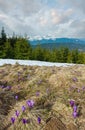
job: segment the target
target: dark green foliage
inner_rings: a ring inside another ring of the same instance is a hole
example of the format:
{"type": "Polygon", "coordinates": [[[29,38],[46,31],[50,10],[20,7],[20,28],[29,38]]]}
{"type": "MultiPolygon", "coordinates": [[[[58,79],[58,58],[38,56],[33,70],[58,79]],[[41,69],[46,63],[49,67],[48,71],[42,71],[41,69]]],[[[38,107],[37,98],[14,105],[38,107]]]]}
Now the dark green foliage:
{"type": "Polygon", "coordinates": [[[7,38],[6,39],[6,34],[4,30],[4,28],[3,26],[1,32],[0,45],[3,45],[5,43],[7,38]]]}
{"type": "Polygon", "coordinates": [[[40,45],[36,45],[38,46],[33,50],[33,59],[34,59],[37,60],[35,59],[42,61],[43,61],[44,57],[43,48],[40,47],[40,45]]]}
{"type": "Polygon", "coordinates": [[[7,40],[5,30],[4,32],[4,27],[2,27],[0,39],[0,58],[4,58],[5,57],[4,46],[4,45],[6,41],[7,40]]]}
{"type": "Polygon", "coordinates": [[[4,55],[5,53],[4,58],[8,59],[6,58],[10,59],[14,57],[14,51],[10,43],[11,42],[6,41],[8,42],[5,42],[4,49],[4,55]]]}
{"type": "Polygon", "coordinates": [[[50,57],[51,53],[49,49],[47,50],[48,49],[43,49],[43,60],[46,61],[50,61],[50,57]]]}
{"type": "Polygon", "coordinates": [[[78,54],[78,50],[73,50],[72,53],[72,61],[73,63],[77,63],[79,52],[78,54]]]}
{"type": "Polygon", "coordinates": [[[4,58],[5,57],[4,46],[0,45],[0,58],[4,58]]]}
{"type": "Polygon", "coordinates": [[[14,47],[14,46],[18,39],[16,35],[15,34],[14,32],[12,36],[13,37],[8,38],[8,42],[9,41],[11,46],[14,47]]]}
{"type": "Polygon", "coordinates": [[[20,40],[19,38],[15,44],[14,49],[14,58],[17,59],[30,59],[31,47],[29,43],[28,43],[26,39],[22,38],[20,38],[20,40]]]}
{"type": "Polygon", "coordinates": [[[8,59],[6,58],[13,59],[22,59],[35,60],[46,61],[53,62],[70,63],[76,63],[80,64],[85,63],[85,54],[84,52],[80,52],[76,49],[77,50],[69,50],[68,47],[63,47],[52,49],[51,50],[46,48],[44,48],[39,44],[34,48],[33,49],[29,42],[27,38],[17,37],[13,32],[13,36],[8,38],[7,39],[6,34],[3,27],[1,31],[0,44],[0,58],[4,58],[8,59]]]}
{"type": "Polygon", "coordinates": [[[85,54],[80,52],[78,55],[77,63],[79,64],[84,63],[85,63],[85,54]]]}

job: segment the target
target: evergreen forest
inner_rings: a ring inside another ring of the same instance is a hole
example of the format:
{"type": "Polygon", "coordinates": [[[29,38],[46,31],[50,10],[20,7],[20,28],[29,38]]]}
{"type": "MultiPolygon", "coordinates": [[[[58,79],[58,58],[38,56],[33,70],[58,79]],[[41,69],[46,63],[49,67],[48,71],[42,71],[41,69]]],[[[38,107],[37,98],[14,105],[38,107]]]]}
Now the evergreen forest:
{"type": "Polygon", "coordinates": [[[76,49],[75,50],[71,50],[68,48],[63,46],[59,48],[55,48],[51,50],[50,49],[42,48],[39,44],[34,48],[33,48],[28,39],[20,36],[16,36],[13,32],[13,35],[11,37],[7,37],[7,33],[6,35],[5,31],[3,26],[1,31],[0,38],[0,58],[3,59],[16,59],[31,60],[35,60],[44,61],[53,62],[68,63],[85,64],[85,52],[81,52],[76,49]]]}

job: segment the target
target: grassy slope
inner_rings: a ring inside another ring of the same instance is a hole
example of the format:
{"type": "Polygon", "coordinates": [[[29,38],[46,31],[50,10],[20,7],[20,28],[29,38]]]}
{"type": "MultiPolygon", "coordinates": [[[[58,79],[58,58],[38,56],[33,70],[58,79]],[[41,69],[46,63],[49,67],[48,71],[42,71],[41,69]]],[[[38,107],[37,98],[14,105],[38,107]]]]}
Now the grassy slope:
{"type": "Polygon", "coordinates": [[[22,66],[18,64],[14,65],[4,65],[0,67],[0,86],[5,85],[5,89],[0,87],[0,130],[26,130],[40,130],[44,128],[49,117],[56,117],[60,119],[66,126],[69,130],[68,125],[72,123],[75,124],[77,129],[80,130],[85,130],[85,89],[83,88],[85,85],[85,66],[78,65],[67,67],[47,67],[41,66],[43,67],[35,66],[22,66]],[[75,101],[78,106],[79,117],[75,119],[73,118],[72,113],[72,109],[69,104],[70,99],[76,100],[75,101]],[[20,114],[13,126],[10,120],[11,116],[15,116],[15,112],[16,110],[20,110],[20,114]],[[26,104],[26,100],[30,99],[34,100],[35,104],[33,108],[29,109],[26,104]],[[25,125],[22,124],[22,118],[25,118],[30,120],[30,122],[25,125]],[[26,111],[23,113],[21,108],[23,104],[24,105],[26,106],[26,111]],[[38,124],[37,119],[38,116],[40,116],[42,121],[41,120],[41,124],[38,124]],[[18,95],[19,99],[16,101],[14,98],[15,95],[18,95]],[[37,91],[39,91],[40,92],[39,96],[35,96],[37,91]],[[6,86],[11,86],[11,87],[10,91],[6,86]]]}

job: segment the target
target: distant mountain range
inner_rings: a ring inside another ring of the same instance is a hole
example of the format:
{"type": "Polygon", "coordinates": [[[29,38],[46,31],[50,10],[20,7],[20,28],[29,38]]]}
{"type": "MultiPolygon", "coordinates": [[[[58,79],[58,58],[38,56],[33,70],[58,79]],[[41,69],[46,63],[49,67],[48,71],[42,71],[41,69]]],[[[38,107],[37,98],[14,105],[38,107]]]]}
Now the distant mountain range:
{"type": "Polygon", "coordinates": [[[30,44],[31,42],[32,47],[36,47],[37,44],[40,44],[42,46],[40,47],[51,49],[60,47],[64,46],[62,47],[67,47],[72,50],[73,49],[78,49],[80,51],[85,51],[85,39],[70,38],[49,38],[45,39],[43,38],[39,40],[36,39],[32,40],[30,40],[30,44]]]}

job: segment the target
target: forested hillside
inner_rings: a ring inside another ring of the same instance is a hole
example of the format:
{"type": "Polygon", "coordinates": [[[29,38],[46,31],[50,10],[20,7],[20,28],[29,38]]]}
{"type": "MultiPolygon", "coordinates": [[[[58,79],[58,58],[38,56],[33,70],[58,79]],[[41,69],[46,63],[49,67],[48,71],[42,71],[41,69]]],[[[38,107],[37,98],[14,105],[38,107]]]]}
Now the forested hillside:
{"type": "Polygon", "coordinates": [[[40,43],[41,47],[50,49],[51,50],[55,48],[59,48],[63,46],[63,47],[67,47],[71,50],[78,49],[80,51],[81,51],[85,52],[85,40],[81,38],[82,39],[74,38],[48,38],[50,37],[42,38],[42,36],[40,40],[39,38],[37,39],[30,39],[30,43],[31,43],[33,48],[35,48],[38,43],[39,45],[40,43]]]}
{"type": "Polygon", "coordinates": [[[84,65],[85,61],[85,52],[80,52],[76,49],[74,50],[70,50],[66,47],[62,47],[53,49],[52,50],[44,48],[43,48],[39,45],[36,46],[36,48],[32,48],[31,44],[29,43],[27,38],[22,38],[24,37],[17,36],[13,34],[13,36],[11,37],[7,37],[7,33],[6,35],[5,31],[3,27],[1,31],[0,42],[0,58],[7,59],[21,59],[34,60],[47,61],[54,62],[71,63],[76,63],[80,64],[83,63],[84,65]]]}

